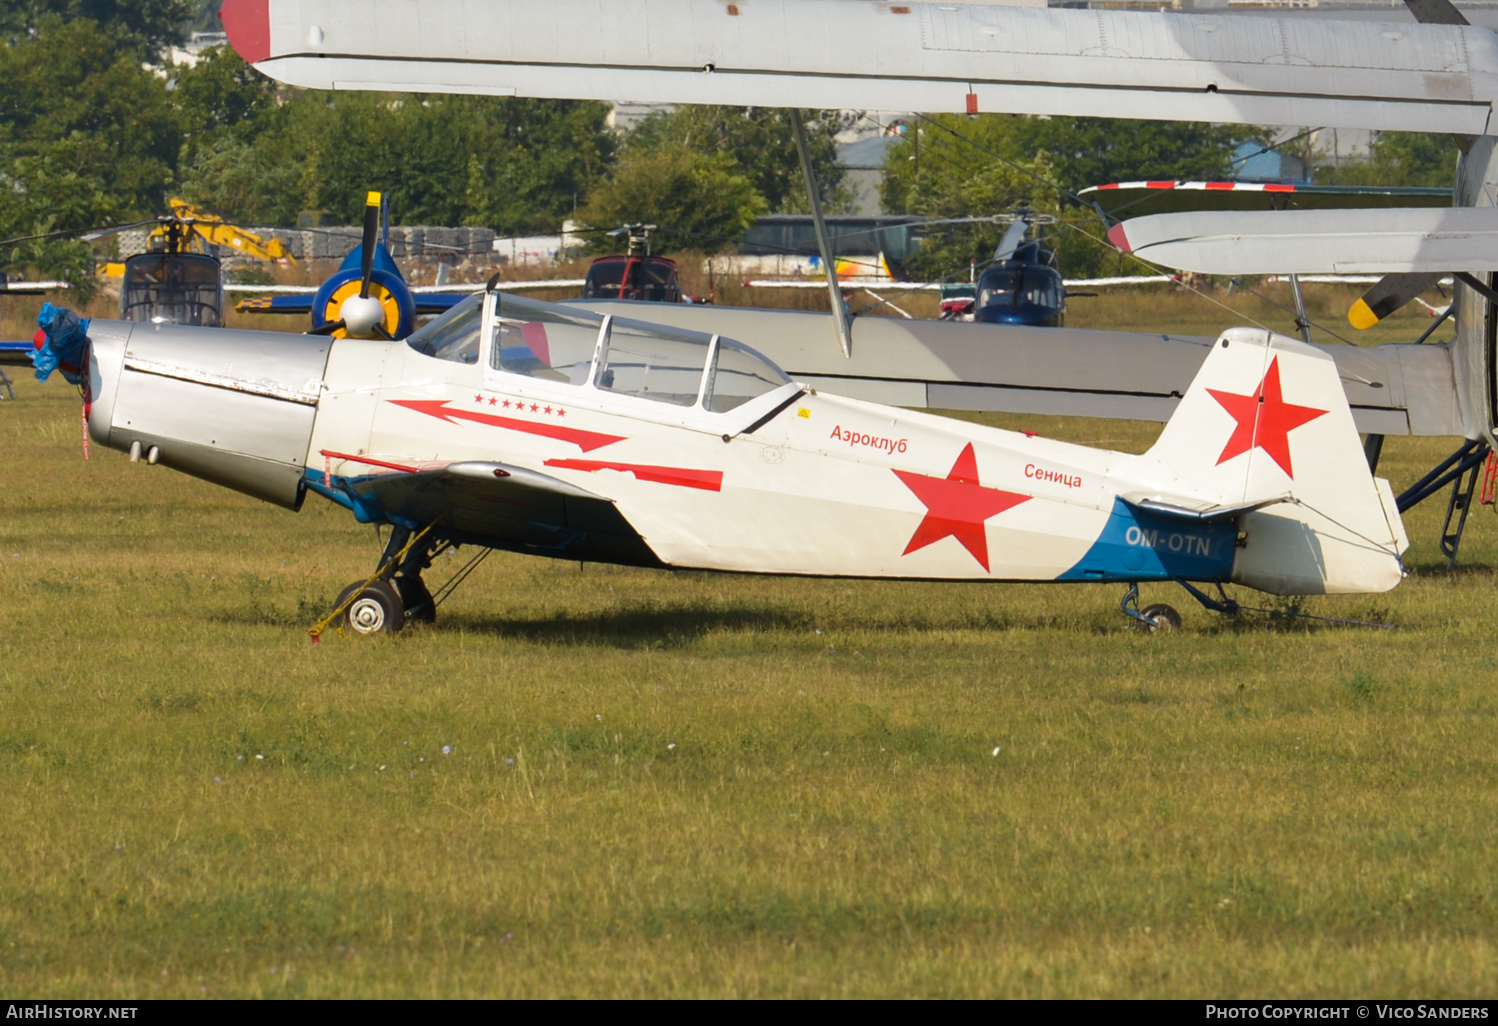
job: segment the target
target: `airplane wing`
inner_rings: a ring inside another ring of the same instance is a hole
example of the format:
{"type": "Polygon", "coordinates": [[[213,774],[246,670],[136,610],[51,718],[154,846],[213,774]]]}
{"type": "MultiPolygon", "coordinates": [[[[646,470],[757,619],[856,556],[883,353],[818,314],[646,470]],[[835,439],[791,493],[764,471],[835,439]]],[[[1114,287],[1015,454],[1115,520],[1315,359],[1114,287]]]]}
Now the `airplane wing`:
{"type": "Polygon", "coordinates": [[[30,364],[29,354],[35,351],[35,346],[31,340],[2,340],[0,344],[0,363],[23,364],[30,364]]]}
{"type": "Polygon", "coordinates": [[[1484,28],[1461,25],[1009,6],[828,0],[634,0],[625,4],[587,0],[487,0],[380,0],[225,0],[221,16],[231,43],[246,60],[274,79],[304,87],[764,106],[1073,115],[1483,134],[1489,131],[1498,90],[1498,38],[1484,28]]]}
{"type": "Polygon", "coordinates": [[[1396,208],[1379,210],[1199,211],[1153,215],[1120,222],[1108,232],[1112,244],[1143,259],[1177,269],[1212,274],[1291,274],[1320,272],[1351,273],[1498,272],[1498,208],[1449,207],[1445,208],[1396,208]]]}
{"type": "MultiPolygon", "coordinates": [[[[831,393],[900,407],[1132,419],[1163,422],[1173,413],[1215,340],[1201,337],[1058,328],[1039,328],[869,316],[854,318],[851,357],[845,358],[836,342],[829,314],[610,300],[573,301],[589,309],[735,338],[765,354],[796,380],[831,393]]],[[[1447,345],[1330,346],[1319,347],[1336,360],[1359,431],[1384,434],[1461,435],[1464,430],[1454,404],[1453,352],[1447,345]]]]}
{"type": "Polygon", "coordinates": [[[1083,189],[1079,194],[1095,204],[1112,217],[1132,217],[1200,209],[1227,210],[1260,210],[1407,207],[1452,207],[1454,190],[1446,188],[1383,186],[1344,186],[1291,183],[1153,180],[1104,184],[1083,189]]]}
{"type": "MultiPolygon", "coordinates": [[[[579,559],[624,562],[631,565],[660,566],[658,559],[609,499],[526,468],[491,462],[462,462],[441,467],[349,477],[328,476],[309,470],[306,482],[311,488],[352,509],[362,518],[385,519],[409,525],[438,522],[440,532],[455,541],[579,559]]],[[[353,462],[339,464],[337,454],[325,454],[342,470],[353,462]]]]}
{"type": "MultiPolygon", "coordinates": [[[[263,314],[302,314],[310,316],[316,289],[310,289],[304,292],[241,300],[235,307],[236,312],[263,314]]],[[[412,292],[418,316],[444,313],[466,298],[469,293],[412,292]]]]}

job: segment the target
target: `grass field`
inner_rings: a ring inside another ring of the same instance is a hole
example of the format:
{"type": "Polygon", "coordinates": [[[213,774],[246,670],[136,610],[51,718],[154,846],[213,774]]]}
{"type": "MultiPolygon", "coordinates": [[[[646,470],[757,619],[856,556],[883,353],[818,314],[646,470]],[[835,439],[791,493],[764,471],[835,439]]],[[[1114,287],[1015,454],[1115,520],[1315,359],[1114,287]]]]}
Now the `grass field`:
{"type": "MultiPolygon", "coordinates": [[[[1435,553],[1436,502],[1409,515],[1411,578],[1387,597],[1310,600],[1307,612],[1398,623],[1387,631],[1254,616],[1230,623],[1191,605],[1177,588],[1144,589],[1186,613],[1185,630],[1151,637],[1127,629],[1116,586],[967,586],[767,579],[613,569],[495,554],[444,609],[441,623],[388,638],[309,644],[304,630],[377,556],[375,532],[315,498],[294,515],[106,450],[81,461],[76,395],[17,375],[18,402],[0,402],[0,926],[0,992],[12,996],[1492,996],[1498,976],[1493,608],[1498,537],[1490,510],[1476,512],[1454,575],[1435,553]]],[[[1141,451],[1159,428],[1114,422],[979,417],[1090,443],[1141,451]]],[[[1455,445],[1450,440],[1389,439],[1383,471],[1399,488],[1455,445]]]]}

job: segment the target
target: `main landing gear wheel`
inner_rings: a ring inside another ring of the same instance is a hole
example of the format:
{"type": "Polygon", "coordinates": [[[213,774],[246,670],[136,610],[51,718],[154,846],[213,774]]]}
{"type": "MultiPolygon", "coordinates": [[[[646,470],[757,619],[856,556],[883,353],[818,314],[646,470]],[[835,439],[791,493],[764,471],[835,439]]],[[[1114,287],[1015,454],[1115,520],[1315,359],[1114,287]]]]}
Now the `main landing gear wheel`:
{"type": "Polygon", "coordinates": [[[340,594],[336,605],[341,605],[355,595],[340,619],[340,625],[345,627],[360,635],[368,635],[397,632],[404,626],[405,608],[400,595],[394,586],[385,581],[378,580],[365,587],[361,582],[348,586],[340,594]]]}
{"type": "Polygon", "coordinates": [[[1173,631],[1179,629],[1182,624],[1182,618],[1180,613],[1170,605],[1161,603],[1148,606],[1140,611],[1141,625],[1145,629],[1151,632],[1162,631],[1173,631]]]}

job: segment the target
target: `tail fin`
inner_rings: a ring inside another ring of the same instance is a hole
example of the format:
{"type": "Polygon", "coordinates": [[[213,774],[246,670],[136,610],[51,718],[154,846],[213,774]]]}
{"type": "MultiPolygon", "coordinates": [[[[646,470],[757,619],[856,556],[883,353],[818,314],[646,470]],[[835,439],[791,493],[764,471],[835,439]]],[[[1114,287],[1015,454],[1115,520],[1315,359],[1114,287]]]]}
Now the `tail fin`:
{"type": "Polygon", "coordinates": [[[1335,364],[1329,356],[1300,341],[1263,330],[1235,328],[1221,335],[1147,458],[1157,461],[1182,494],[1226,508],[1270,504],[1237,517],[1241,538],[1232,579],[1278,594],[1385,591],[1397,584],[1403,573],[1397,557],[1408,545],[1388,482],[1372,478],[1335,364]]]}

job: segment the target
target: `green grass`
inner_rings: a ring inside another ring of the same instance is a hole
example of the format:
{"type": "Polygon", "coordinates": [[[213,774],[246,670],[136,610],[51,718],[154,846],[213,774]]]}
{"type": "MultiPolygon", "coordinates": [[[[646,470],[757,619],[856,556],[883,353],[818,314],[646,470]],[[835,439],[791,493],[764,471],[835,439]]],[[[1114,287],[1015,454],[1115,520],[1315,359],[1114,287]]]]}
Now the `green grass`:
{"type": "MultiPolygon", "coordinates": [[[[82,462],[76,396],[25,377],[0,409],[0,610],[0,992],[17,996],[1491,996],[1495,977],[1495,650],[1489,630],[1498,546],[1491,511],[1477,511],[1454,575],[1435,553],[1436,502],[1410,515],[1412,577],[1389,596],[1310,600],[1307,612],[1397,623],[1389,632],[1256,616],[1232,623],[1190,605],[1178,588],[1146,587],[1144,600],[1173,602],[1187,615],[1181,633],[1149,637],[1127,629],[1115,586],[976,586],[768,579],[614,569],[495,554],[444,609],[440,624],[389,638],[310,644],[304,630],[377,556],[375,533],[316,498],[295,515],[98,448],[82,462]]],[[[1159,428],[1118,422],[974,417],[1137,452],[1159,428]]],[[[1389,439],[1384,470],[1399,488],[1455,445],[1451,440],[1389,439]]]]}

